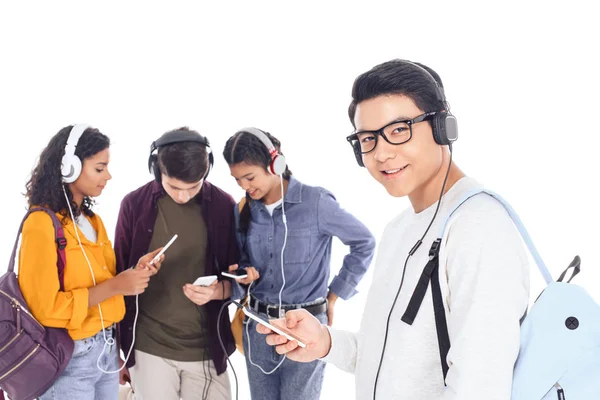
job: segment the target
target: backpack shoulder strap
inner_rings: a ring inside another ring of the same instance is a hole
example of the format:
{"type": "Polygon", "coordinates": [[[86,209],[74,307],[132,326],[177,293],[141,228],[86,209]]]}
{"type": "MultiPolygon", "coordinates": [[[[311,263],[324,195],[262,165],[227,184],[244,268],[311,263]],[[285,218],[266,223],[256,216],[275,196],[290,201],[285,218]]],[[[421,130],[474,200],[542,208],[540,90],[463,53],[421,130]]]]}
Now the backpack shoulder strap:
{"type": "Polygon", "coordinates": [[[242,245],[244,252],[246,249],[246,232],[242,232],[239,228],[239,223],[240,217],[242,210],[246,204],[247,200],[245,196],[241,198],[237,206],[238,206],[238,212],[236,224],[238,225],[238,232],[240,232],[240,236],[242,237],[242,245]]]}
{"type": "Polygon", "coordinates": [[[513,221],[527,247],[536,263],[538,269],[544,278],[547,284],[553,283],[553,278],[542,259],[522,221],[516,212],[509,203],[496,193],[482,188],[473,190],[464,194],[461,199],[455,203],[453,207],[448,213],[439,231],[438,238],[442,238],[450,219],[459,208],[463,204],[471,198],[482,193],[489,195],[500,203],[505,209],[513,221]]]}
{"type": "Polygon", "coordinates": [[[54,211],[44,207],[35,207],[28,210],[21,223],[18,232],[11,255],[8,271],[14,272],[14,268],[19,240],[22,232],[23,226],[26,220],[31,213],[39,211],[46,212],[51,217],[54,229],[55,239],[57,246],[57,268],[60,285],[60,290],[64,291],[64,270],[66,262],[66,253],[65,255],[66,240],[61,222],[58,219],[54,211]]]}
{"type": "Polygon", "coordinates": [[[432,285],[432,297],[440,357],[444,380],[444,382],[448,371],[447,357],[450,347],[450,340],[439,278],[439,255],[442,239],[450,219],[463,204],[471,198],[482,193],[490,196],[502,204],[513,221],[536,263],[540,272],[549,285],[552,281],[552,277],[521,220],[512,207],[502,197],[495,193],[481,188],[466,193],[457,201],[446,215],[436,239],[432,245],[429,254],[429,261],[425,267],[412,295],[406,310],[401,319],[410,326],[416,317],[424,298],[430,281],[432,285]]]}
{"type": "Polygon", "coordinates": [[[239,201],[238,206],[238,213],[240,213],[241,215],[242,210],[245,205],[247,200],[245,196],[239,201]]]}

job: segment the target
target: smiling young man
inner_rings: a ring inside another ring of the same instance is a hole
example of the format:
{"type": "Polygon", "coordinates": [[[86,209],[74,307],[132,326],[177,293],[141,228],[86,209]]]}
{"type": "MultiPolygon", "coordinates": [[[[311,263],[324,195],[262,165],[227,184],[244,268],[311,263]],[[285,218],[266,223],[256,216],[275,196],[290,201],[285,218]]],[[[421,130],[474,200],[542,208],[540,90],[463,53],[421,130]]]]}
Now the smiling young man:
{"type": "MultiPolygon", "coordinates": [[[[488,196],[475,196],[461,206],[451,219],[444,233],[439,256],[439,281],[451,347],[446,359],[449,368],[444,382],[431,288],[430,284],[412,324],[405,323],[404,315],[429,257],[429,251],[450,209],[468,192],[481,186],[475,179],[466,176],[451,160],[451,143],[456,137],[456,120],[449,114],[440,77],[434,71],[423,65],[401,60],[393,60],[377,66],[356,78],[348,114],[356,132],[348,137],[358,161],[394,197],[408,196],[412,207],[393,218],[387,226],[381,239],[373,278],[359,332],[353,333],[325,327],[301,309],[286,313],[286,325],[300,336],[309,339],[309,347],[304,349],[278,335],[270,334],[266,341],[293,360],[306,361],[321,358],[356,375],[356,398],[440,400],[505,400],[510,398],[513,367],[519,351],[520,321],[528,305],[529,278],[527,258],[517,230],[502,205],[488,196]]],[[[258,325],[259,333],[270,333],[267,329],[258,325]]]]}
{"type": "Polygon", "coordinates": [[[126,297],[127,313],[119,328],[122,350],[127,354],[132,345],[135,333],[135,350],[122,373],[122,381],[131,372],[131,381],[137,397],[146,400],[204,399],[230,399],[230,387],[226,371],[227,354],[223,354],[216,326],[229,355],[235,348],[227,312],[217,321],[222,302],[231,296],[231,282],[221,279],[220,271],[227,271],[228,266],[238,261],[239,255],[235,235],[235,225],[232,210],[235,203],[230,195],[205,180],[213,163],[207,138],[187,128],[180,128],[166,133],[152,144],[149,165],[155,179],[127,195],[122,202],[115,235],[115,248],[118,270],[125,270],[139,254],[164,246],[175,233],[178,237],[166,252],[162,268],[152,279],[145,293],[139,296],[139,314],[135,332],[133,332],[136,312],[135,297],[126,297]],[[207,287],[191,285],[197,278],[206,275],[217,275],[220,280],[207,287]]]}

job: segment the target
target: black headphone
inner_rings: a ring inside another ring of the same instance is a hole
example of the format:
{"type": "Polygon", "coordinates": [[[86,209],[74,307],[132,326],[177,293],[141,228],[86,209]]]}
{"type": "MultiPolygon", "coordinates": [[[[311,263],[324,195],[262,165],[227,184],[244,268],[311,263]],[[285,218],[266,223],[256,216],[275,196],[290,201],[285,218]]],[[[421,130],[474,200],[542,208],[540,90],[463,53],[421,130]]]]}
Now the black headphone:
{"type": "MultiPolygon", "coordinates": [[[[427,69],[417,64],[407,60],[398,60],[398,61],[412,65],[423,71],[434,84],[437,98],[443,103],[445,110],[443,110],[436,112],[431,121],[432,125],[432,131],[435,142],[439,145],[449,145],[456,141],[458,137],[457,121],[455,116],[450,113],[449,104],[446,99],[443,87],[440,84],[427,69]]],[[[353,148],[356,159],[359,165],[364,167],[362,156],[360,149],[360,143],[356,141],[351,143],[353,148]]]]}
{"type": "Polygon", "coordinates": [[[206,179],[214,163],[214,157],[208,139],[196,132],[187,130],[176,130],[164,134],[158,139],[151,144],[150,151],[150,155],[148,161],[148,167],[150,172],[154,174],[155,180],[160,183],[161,179],[161,172],[159,166],[157,154],[153,153],[160,148],[174,143],[191,142],[195,142],[204,145],[208,152],[209,164],[206,174],[202,179],[206,179]]]}

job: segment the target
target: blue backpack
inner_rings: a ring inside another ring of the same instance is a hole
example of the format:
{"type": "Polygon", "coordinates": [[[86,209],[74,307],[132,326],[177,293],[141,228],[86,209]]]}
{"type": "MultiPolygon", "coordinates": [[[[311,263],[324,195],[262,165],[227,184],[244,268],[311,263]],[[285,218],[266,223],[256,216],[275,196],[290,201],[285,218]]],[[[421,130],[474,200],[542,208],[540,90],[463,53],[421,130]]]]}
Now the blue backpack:
{"type": "Polygon", "coordinates": [[[498,195],[483,188],[466,193],[455,205],[448,214],[439,233],[430,250],[430,259],[421,276],[402,320],[410,325],[415,318],[431,281],[437,334],[444,380],[448,371],[447,358],[450,342],[438,274],[440,245],[449,220],[456,210],[470,198],[481,193],[489,195],[500,202],[512,218],[546,282],[547,286],[521,322],[521,332],[520,351],[514,370],[511,400],[587,400],[600,399],[600,307],[582,287],[570,283],[571,279],[580,272],[580,260],[578,255],[555,282],[535,247],[521,220],[509,204],[498,195]],[[574,272],[567,282],[562,281],[571,267],[574,272]]]}

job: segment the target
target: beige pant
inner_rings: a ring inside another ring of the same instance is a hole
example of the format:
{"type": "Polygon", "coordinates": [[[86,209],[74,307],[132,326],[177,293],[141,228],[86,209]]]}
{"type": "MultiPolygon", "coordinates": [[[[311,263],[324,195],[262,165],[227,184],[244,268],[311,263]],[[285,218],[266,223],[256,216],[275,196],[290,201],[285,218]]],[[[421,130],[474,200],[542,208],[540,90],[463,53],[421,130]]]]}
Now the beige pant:
{"type": "Polygon", "coordinates": [[[231,400],[231,395],[230,385],[227,371],[218,376],[212,361],[184,362],[169,360],[135,350],[136,365],[129,369],[136,400],[193,400],[197,399],[220,400],[231,400]]]}

